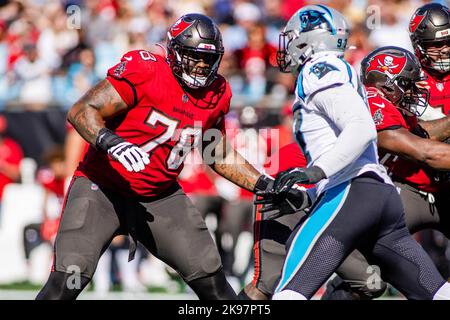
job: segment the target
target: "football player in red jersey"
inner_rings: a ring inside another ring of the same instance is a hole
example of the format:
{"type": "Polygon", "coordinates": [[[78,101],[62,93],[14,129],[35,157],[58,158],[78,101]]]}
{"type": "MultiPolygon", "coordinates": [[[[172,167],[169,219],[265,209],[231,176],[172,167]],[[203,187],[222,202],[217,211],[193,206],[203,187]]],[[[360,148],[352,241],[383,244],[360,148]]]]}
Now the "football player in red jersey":
{"type": "MultiPolygon", "coordinates": [[[[239,299],[244,300],[268,300],[272,296],[280,276],[286,254],[285,249],[286,243],[290,235],[296,226],[305,216],[305,212],[301,210],[286,214],[283,208],[278,208],[265,212],[261,211],[262,207],[258,205],[254,207],[255,212],[253,232],[254,230],[254,245],[253,249],[254,253],[254,275],[252,281],[245,286],[238,295],[239,299]]],[[[293,168],[304,168],[307,164],[306,159],[297,143],[291,143],[281,147],[278,152],[274,153],[266,163],[265,167],[266,173],[274,177],[281,172],[293,168]]]]}
{"type": "MultiPolygon", "coordinates": [[[[144,50],[131,51],[123,56],[121,62],[109,70],[106,78],[89,90],[69,111],[68,120],[91,146],[75,173],[67,194],[59,230],[55,242],[54,264],[48,280],[36,299],[75,299],[92,278],[99,258],[115,235],[127,233],[130,237],[130,259],[133,259],[137,241],[141,242],[151,253],[175,269],[201,299],[234,299],[236,295],[226,280],[217,249],[201,215],[181,189],[176,181],[188,152],[195,146],[204,147],[201,151],[204,161],[219,174],[240,186],[253,192],[270,190],[273,180],[260,173],[228,145],[224,135],[224,117],[230,106],[231,93],[228,83],[217,72],[224,51],[219,29],[210,18],[199,14],[187,14],[180,18],[168,31],[168,59],[144,50]]],[[[296,203],[300,207],[306,205],[307,195],[292,188],[290,203],[296,203]]]]}
{"type": "Polygon", "coordinates": [[[416,54],[423,68],[427,75],[427,79],[423,81],[430,91],[430,95],[429,104],[434,108],[438,109],[446,115],[450,115],[450,13],[449,8],[437,3],[429,3],[417,9],[410,21],[409,28],[410,37],[416,54]]]}
{"type": "MultiPolygon", "coordinates": [[[[372,52],[362,61],[361,79],[367,90],[368,103],[378,132],[378,144],[380,160],[386,167],[398,189],[404,206],[406,224],[411,233],[428,228],[432,228],[440,231],[450,238],[450,200],[448,196],[450,189],[450,145],[442,142],[450,137],[450,121],[449,117],[428,121],[417,120],[425,111],[429,94],[426,89],[419,88],[416,84],[424,79],[418,59],[407,50],[396,47],[383,47],[372,52]],[[386,65],[385,61],[396,68],[380,68],[386,65]]],[[[368,264],[361,255],[352,255],[354,259],[352,268],[343,282],[338,278],[327,290],[327,299],[334,299],[339,296],[356,297],[346,293],[357,291],[358,284],[349,279],[357,279],[352,274],[366,275],[368,284],[372,274],[365,272],[368,264]]],[[[382,294],[386,285],[379,284],[379,290],[371,290],[371,296],[362,291],[357,292],[357,298],[371,298],[382,294]]],[[[380,266],[382,276],[384,266],[380,266]]]]}

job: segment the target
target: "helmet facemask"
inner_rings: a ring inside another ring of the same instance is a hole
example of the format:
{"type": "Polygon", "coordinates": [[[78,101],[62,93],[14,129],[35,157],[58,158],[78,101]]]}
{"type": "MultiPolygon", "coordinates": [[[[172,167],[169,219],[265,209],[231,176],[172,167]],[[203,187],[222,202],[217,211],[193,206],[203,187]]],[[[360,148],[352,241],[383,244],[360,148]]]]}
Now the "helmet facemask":
{"type": "Polygon", "coordinates": [[[173,68],[174,74],[178,77],[190,88],[195,89],[208,86],[216,79],[217,72],[224,52],[208,50],[203,50],[195,48],[188,48],[175,45],[173,48],[174,57],[170,57],[173,59],[173,68]]]}
{"type": "Polygon", "coordinates": [[[383,87],[383,91],[390,101],[391,101],[399,108],[405,111],[407,114],[419,117],[423,115],[428,105],[429,97],[429,91],[423,88],[419,88],[415,83],[426,79],[422,78],[413,80],[400,76],[387,81],[386,85],[383,87]]]}
{"type": "Polygon", "coordinates": [[[446,73],[450,72],[450,38],[438,41],[422,41],[416,45],[421,57],[422,63],[427,67],[439,73],[446,73]]]}

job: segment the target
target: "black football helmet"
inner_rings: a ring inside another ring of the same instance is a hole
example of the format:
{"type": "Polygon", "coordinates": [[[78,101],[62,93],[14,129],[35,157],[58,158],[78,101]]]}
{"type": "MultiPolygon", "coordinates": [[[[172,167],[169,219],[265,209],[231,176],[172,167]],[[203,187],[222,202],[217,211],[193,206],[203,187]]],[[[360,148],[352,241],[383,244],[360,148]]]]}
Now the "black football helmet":
{"type": "Polygon", "coordinates": [[[183,16],[176,21],[170,28],[168,32],[168,42],[167,47],[168,53],[167,58],[174,74],[184,85],[194,89],[208,86],[215,80],[217,73],[224,51],[221,34],[219,29],[215,23],[208,17],[204,15],[191,13],[183,16]]]}
{"type": "Polygon", "coordinates": [[[416,56],[407,50],[399,47],[388,46],[376,49],[363,59],[361,66],[361,82],[367,87],[374,87],[381,91],[386,97],[390,101],[397,107],[406,111],[410,114],[421,116],[428,105],[429,94],[428,90],[418,87],[416,82],[426,80],[420,64],[416,56]]]}
{"type": "Polygon", "coordinates": [[[409,28],[410,38],[416,55],[425,69],[442,73],[446,73],[450,71],[450,13],[449,8],[437,3],[431,3],[423,6],[417,9],[410,21],[409,28]]]}

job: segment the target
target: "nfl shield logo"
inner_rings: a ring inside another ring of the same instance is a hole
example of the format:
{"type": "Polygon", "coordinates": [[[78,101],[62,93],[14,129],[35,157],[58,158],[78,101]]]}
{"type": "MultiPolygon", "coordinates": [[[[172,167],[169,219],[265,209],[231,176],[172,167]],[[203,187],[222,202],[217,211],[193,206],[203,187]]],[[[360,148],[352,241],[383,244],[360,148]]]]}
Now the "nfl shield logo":
{"type": "Polygon", "coordinates": [[[121,77],[122,74],[125,70],[126,65],[127,61],[125,61],[121,62],[115,69],[114,72],[114,76],[119,77],[121,77]]]}
{"type": "Polygon", "coordinates": [[[182,98],[182,102],[185,103],[189,102],[188,101],[188,96],[185,94],[183,94],[182,98]]]}
{"type": "Polygon", "coordinates": [[[444,88],[444,85],[441,83],[437,83],[436,86],[437,89],[442,92],[444,88]]]}
{"type": "Polygon", "coordinates": [[[383,121],[384,117],[382,112],[381,109],[378,109],[375,113],[374,111],[373,118],[374,122],[376,126],[383,124],[383,121]]]}

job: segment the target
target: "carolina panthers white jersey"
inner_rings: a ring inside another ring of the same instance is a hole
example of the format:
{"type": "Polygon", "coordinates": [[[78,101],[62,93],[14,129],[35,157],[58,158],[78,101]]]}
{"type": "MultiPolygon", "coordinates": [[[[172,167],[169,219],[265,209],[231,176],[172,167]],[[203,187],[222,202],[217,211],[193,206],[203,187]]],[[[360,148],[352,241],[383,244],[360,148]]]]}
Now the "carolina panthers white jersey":
{"type": "Polygon", "coordinates": [[[293,106],[294,116],[294,134],[298,143],[302,149],[308,162],[308,166],[316,165],[324,171],[328,178],[318,183],[315,189],[316,197],[326,190],[368,171],[373,171],[387,183],[392,183],[383,166],[379,165],[376,143],[376,130],[366,102],[365,92],[353,67],[334,53],[322,53],[316,55],[303,66],[298,78],[296,92],[296,99],[293,106]]]}

